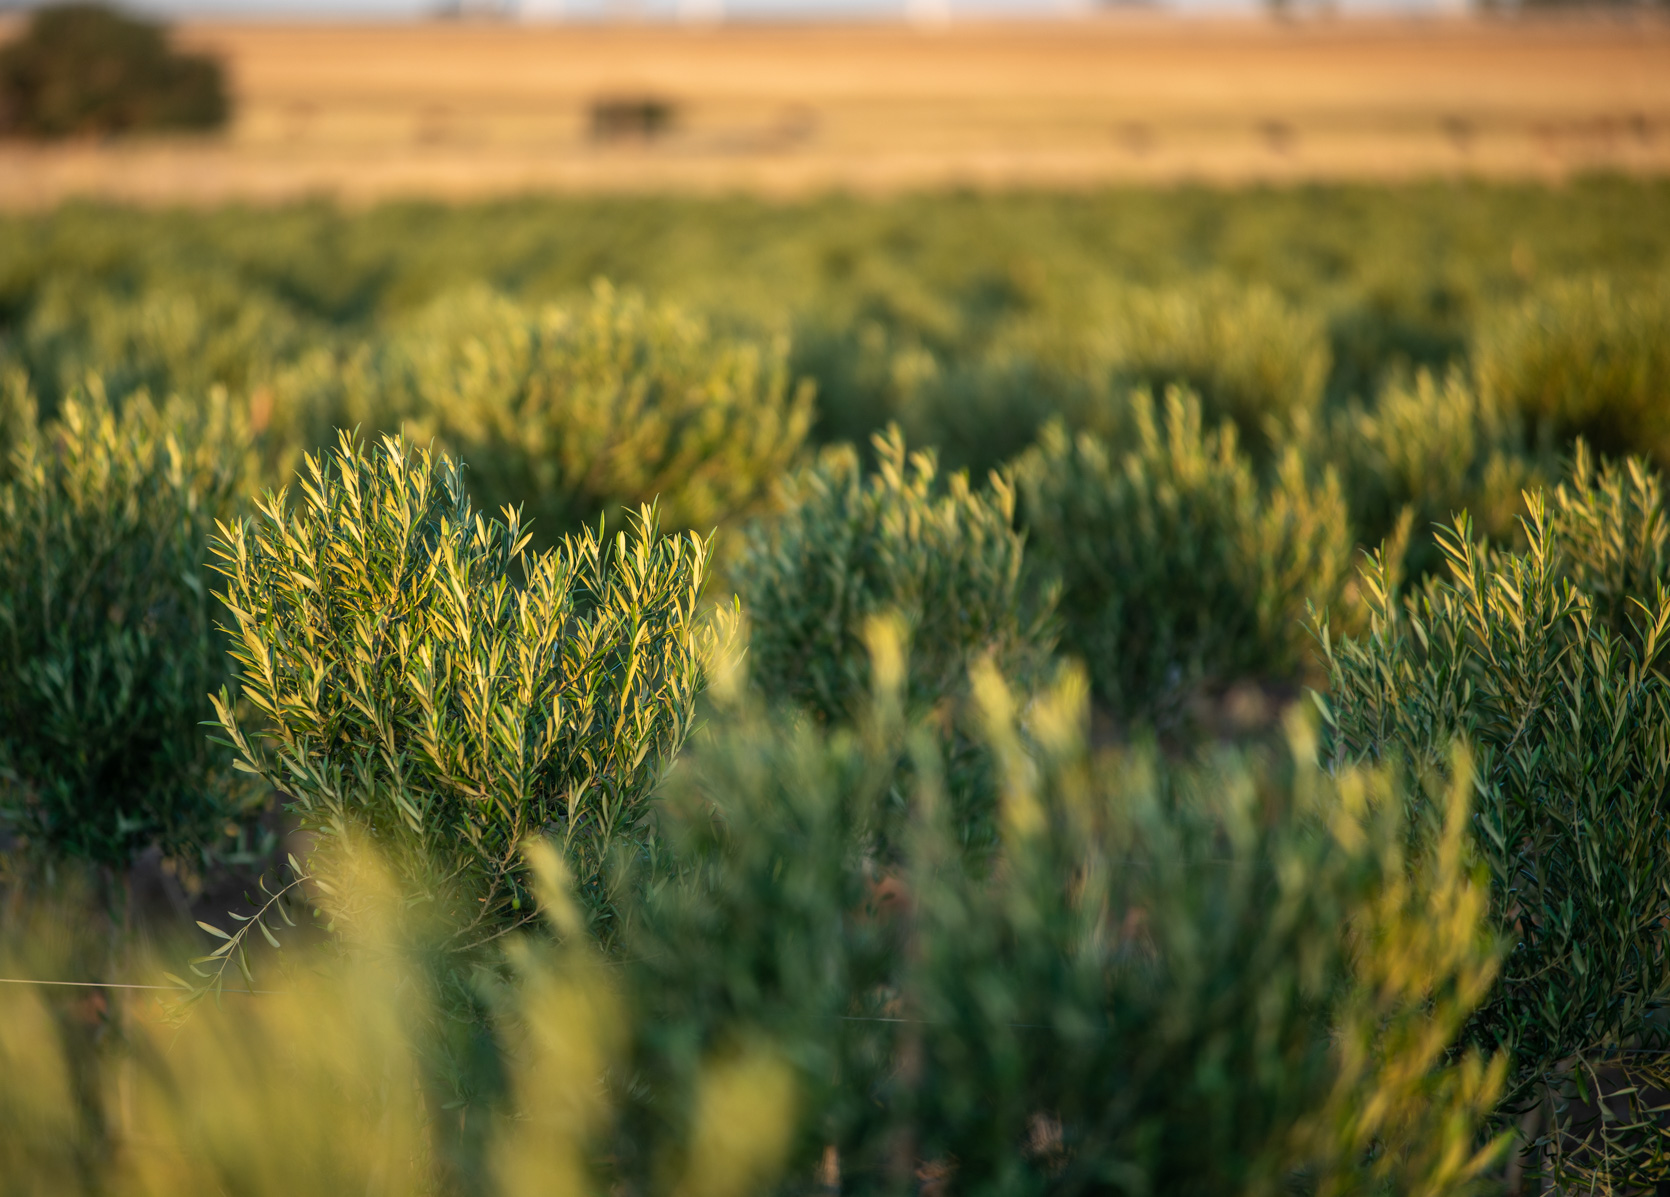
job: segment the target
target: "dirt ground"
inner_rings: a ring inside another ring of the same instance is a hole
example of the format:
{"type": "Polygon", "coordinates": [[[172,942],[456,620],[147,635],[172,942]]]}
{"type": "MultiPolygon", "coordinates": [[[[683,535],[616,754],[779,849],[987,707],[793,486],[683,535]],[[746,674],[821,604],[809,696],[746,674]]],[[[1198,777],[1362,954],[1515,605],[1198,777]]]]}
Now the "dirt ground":
{"type": "Polygon", "coordinates": [[[1559,23],[1453,20],[1186,21],[1142,14],[1111,14],[1087,19],[913,27],[905,25],[547,26],[445,22],[375,25],[201,23],[181,27],[181,41],[221,53],[232,70],[238,113],[228,134],[212,139],[36,147],[0,143],[0,205],[33,207],[84,194],[157,202],[206,202],[326,193],[356,202],[398,195],[474,196],[545,189],[803,192],[834,187],[873,192],[920,186],[1071,186],[1190,179],[1228,182],[1449,175],[1555,178],[1583,169],[1661,172],[1670,167],[1670,23],[1641,17],[1559,23]],[[652,133],[633,128],[648,102],[664,103],[665,126],[652,133]],[[618,101],[614,126],[597,108],[618,101]]]}

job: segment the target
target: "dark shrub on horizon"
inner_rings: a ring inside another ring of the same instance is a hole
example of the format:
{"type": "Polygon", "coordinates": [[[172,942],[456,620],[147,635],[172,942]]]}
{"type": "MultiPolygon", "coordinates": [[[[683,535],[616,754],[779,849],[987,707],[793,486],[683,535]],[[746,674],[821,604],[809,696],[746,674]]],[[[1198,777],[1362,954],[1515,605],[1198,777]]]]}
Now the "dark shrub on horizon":
{"type": "Polygon", "coordinates": [[[60,4],[35,10],[22,36],[0,48],[0,134],[46,139],[169,130],[210,130],[226,124],[230,105],[222,67],[212,57],[177,53],[168,43],[165,26],[98,4],[60,4]]]}

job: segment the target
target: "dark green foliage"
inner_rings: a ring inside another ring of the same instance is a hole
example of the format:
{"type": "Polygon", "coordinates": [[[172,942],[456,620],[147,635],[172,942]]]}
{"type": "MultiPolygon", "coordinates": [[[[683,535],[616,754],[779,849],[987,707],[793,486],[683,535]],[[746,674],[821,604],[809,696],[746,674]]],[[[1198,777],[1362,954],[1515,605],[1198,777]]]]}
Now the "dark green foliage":
{"type": "Polygon", "coordinates": [[[502,522],[475,515],[464,493],[460,466],[391,438],[366,451],[344,434],[332,457],[309,457],[294,505],[283,491],[260,500],[258,518],[226,527],[214,545],[235,637],[241,699],[258,717],[252,725],[223,692],[214,705],[241,763],[285,795],[304,828],[320,833],[325,869],[356,830],[389,856],[406,894],[436,903],[454,949],[491,937],[526,913],[520,854],[529,838],[548,837],[562,846],[594,909],[608,908],[598,875],[610,848],[640,839],[646,798],[686,735],[701,674],[694,620],[709,551],[699,537],[659,537],[652,508],[610,541],[590,528],[566,537],[552,550],[534,555],[514,511],[502,522]]]}
{"type": "Polygon", "coordinates": [[[1531,423],[1539,435],[1558,449],[1579,435],[1605,453],[1642,455],[1662,467],[1670,464],[1670,352],[1670,286],[1661,281],[1631,287],[1596,279],[1564,283],[1538,291],[1521,304],[1496,315],[1478,331],[1473,357],[1481,391],[1531,423]]]}
{"type": "Polygon", "coordinates": [[[1670,987],[1670,936],[1662,917],[1670,880],[1670,690],[1660,672],[1670,607],[1662,582],[1663,513],[1657,487],[1636,463],[1595,473],[1583,459],[1550,508],[1541,495],[1531,495],[1523,553],[1479,547],[1465,515],[1441,540],[1451,569],[1404,598],[1393,592],[1385,563],[1374,557],[1362,576],[1373,619],[1367,637],[1330,644],[1323,624],[1330,674],[1331,751],[1335,760],[1386,759],[1420,770],[1441,767],[1454,739],[1474,745],[1478,850],[1492,872],[1494,916],[1509,947],[1497,988],[1468,1028],[1468,1040],[1514,1059],[1502,1116],[1541,1108],[1534,1147],[1561,1178],[1623,1186],[1651,1183],[1665,1174],[1665,994],[1670,987]],[[1610,1103],[1612,1116],[1603,1126],[1594,1112],[1597,1093],[1610,1103]]]}
{"type": "Polygon", "coordinates": [[[734,566],[734,580],[752,631],[753,674],[766,695],[804,707],[822,721],[846,720],[870,692],[868,628],[879,617],[899,617],[912,655],[906,695],[912,710],[923,710],[962,692],[972,662],[987,657],[1012,677],[1036,677],[1052,648],[1051,595],[1035,600],[1022,586],[1023,539],[1013,528],[1014,494],[1009,482],[994,474],[987,489],[974,489],[962,472],[941,480],[933,452],[908,453],[901,433],[895,428],[875,438],[876,468],[867,472],[852,448],[836,448],[784,484],[780,513],[755,525],[734,566]]]}
{"type": "Polygon", "coordinates": [[[933,445],[947,468],[965,468],[976,474],[998,467],[1026,447],[1049,418],[1069,412],[1076,424],[1104,419],[1106,386],[1077,360],[1083,355],[1065,354],[1074,366],[1035,346],[960,346],[943,355],[870,319],[850,328],[833,329],[813,323],[801,329],[795,341],[794,368],[818,380],[818,438],[861,444],[879,428],[896,423],[912,443],[933,445]]]}
{"type": "Polygon", "coordinates": [[[236,426],[222,409],[206,417],[175,403],[159,412],[144,398],[131,398],[119,414],[98,393],[65,403],[57,421],[37,430],[30,421],[12,447],[9,477],[0,487],[0,815],[40,854],[118,867],[154,841],[170,853],[202,852],[217,843],[227,822],[243,810],[224,754],[211,750],[198,723],[212,714],[208,696],[227,676],[224,639],[216,632],[206,561],[216,519],[228,516],[240,481],[236,426]]]}
{"type": "MultiPolygon", "coordinates": [[[[874,439],[875,469],[867,472],[851,447],[834,448],[782,486],[779,513],[753,526],[730,571],[751,630],[751,661],[757,686],[771,701],[803,710],[824,726],[851,721],[865,708],[872,690],[871,659],[875,638],[883,627],[896,628],[911,649],[904,698],[914,716],[932,714],[948,758],[946,779],[961,842],[977,857],[993,846],[995,789],[990,759],[970,733],[966,680],[975,662],[991,662],[1028,688],[1045,677],[1055,639],[1054,592],[1031,589],[1023,576],[1023,537],[1013,528],[1014,492],[1008,480],[996,474],[978,491],[960,471],[941,480],[933,452],[908,453],[897,427],[874,439]]],[[[894,845],[913,762],[900,756],[900,784],[881,838],[894,845]]]]}
{"type": "MultiPolygon", "coordinates": [[[[657,826],[680,873],[670,883],[646,886],[625,947],[634,964],[625,979],[642,1004],[634,1064],[655,1100],[633,1103],[620,1140],[625,1171],[642,1174],[657,1162],[640,1144],[688,1134],[689,1099],[704,1064],[721,1053],[753,1043],[768,1045],[791,1067],[806,1110],[796,1118],[795,1169],[809,1175],[823,1145],[856,1132],[879,1133],[887,1118],[869,1092],[892,1056],[890,1028],[866,1019],[885,1015],[889,965],[900,937],[882,916],[888,901],[875,890],[881,878],[862,859],[882,821],[900,745],[897,727],[885,729],[880,743],[861,744],[848,729],[827,733],[805,719],[739,718],[734,697],[726,714],[692,746],[689,760],[672,776],[657,826]]],[[[851,1159],[844,1161],[843,1184],[850,1184],[851,1159]]]]}
{"type": "Polygon", "coordinates": [[[643,1086],[609,1160],[635,1179],[653,1166],[639,1146],[687,1134],[703,1068],[751,1050],[790,1070],[798,1100],[789,1176],[863,1194],[913,1190],[925,1176],[973,1193],[1247,1193],[1280,1191],[1302,1173],[1322,1193],[1371,1191],[1377,1174],[1399,1191],[1462,1193],[1479,1166],[1470,1129],[1498,1083],[1476,1063],[1440,1068],[1447,1042],[1491,977],[1492,948],[1478,927],[1485,900],[1465,861],[1466,789],[1435,794],[1443,835],[1407,856],[1407,807],[1387,774],[1330,782],[1304,761],[1315,745],[1299,738],[1297,758],[1225,758],[1173,773],[1142,752],[1092,758],[1084,749],[1086,691],[1077,678],[1045,692],[1018,723],[1011,696],[989,668],[976,680],[986,745],[1004,778],[998,864],[971,875],[935,777],[938,736],[898,720],[902,673],[878,654],[880,707],[860,721],[867,733],[820,736],[809,725],[732,708],[672,780],[663,827],[680,876],[652,893],[633,924],[623,982],[636,997],[633,1074],[643,1086]],[[872,850],[896,755],[908,745],[919,761],[903,860],[892,863],[872,850]]]}
{"type": "Polygon", "coordinates": [[[1134,398],[1135,442],[1123,451],[1086,432],[1074,439],[1054,425],[1016,467],[1024,518],[1036,567],[1060,580],[1064,651],[1085,660],[1098,698],[1124,718],[1167,723],[1191,694],[1241,680],[1288,681],[1302,665],[1306,641],[1302,623],[1307,601],[1327,605],[1337,592],[1351,549],[1341,491],[1332,476],[1312,486],[1297,455],[1289,452],[1270,487],[1261,486],[1250,462],[1240,453],[1233,425],[1206,431],[1194,396],[1168,390],[1162,415],[1146,395],[1134,398]]]}
{"type": "Polygon", "coordinates": [[[214,129],[226,123],[230,103],[219,63],[205,56],[181,54],[168,47],[164,27],[98,3],[51,4],[34,10],[22,35],[0,48],[0,132],[37,138],[82,137],[157,131],[214,129]]]}
{"type": "Polygon", "coordinates": [[[1333,405],[1374,397],[1388,385],[1406,381],[1411,375],[1425,372],[1440,376],[1465,364],[1474,313],[1446,284],[1405,276],[1396,289],[1411,288],[1416,295],[1387,294],[1375,287],[1358,301],[1334,312],[1328,329],[1331,369],[1325,393],[1333,405]]]}

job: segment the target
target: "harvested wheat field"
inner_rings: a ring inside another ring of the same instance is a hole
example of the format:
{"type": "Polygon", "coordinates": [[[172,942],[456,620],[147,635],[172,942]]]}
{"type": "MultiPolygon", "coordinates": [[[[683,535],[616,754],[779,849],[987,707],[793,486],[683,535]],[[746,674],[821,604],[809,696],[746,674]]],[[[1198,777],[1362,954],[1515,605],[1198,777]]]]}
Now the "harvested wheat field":
{"type": "Polygon", "coordinates": [[[1645,19],[1551,23],[1447,21],[1209,22],[1123,14],[1086,20],[943,26],[530,26],[444,22],[402,25],[200,24],[183,27],[180,40],[224,55],[239,99],[234,126],[222,140],[0,148],[0,204],[42,206],[79,193],[151,201],[205,201],[328,193],[359,201],[408,193],[467,197],[531,189],[664,189],[793,193],[836,187],[872,192],[944,184],[1072,186],[1118,181],[1391,178],[1439,174],[1555,178],[1580,170],[1662,171],[1670,162],[1670,25],[1645,19]]]}

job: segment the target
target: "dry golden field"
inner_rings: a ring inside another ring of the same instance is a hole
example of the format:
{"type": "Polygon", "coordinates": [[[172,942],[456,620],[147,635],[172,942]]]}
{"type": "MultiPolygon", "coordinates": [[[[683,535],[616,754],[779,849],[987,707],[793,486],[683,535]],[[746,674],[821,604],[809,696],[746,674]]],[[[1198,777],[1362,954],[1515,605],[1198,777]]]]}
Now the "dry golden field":
{"type": "Polygon", "coordinates": [[[1115,15],[1072,21],[911,26],[532,26],[440,22],[404,25],[202,24],[184,26],[181,41],[225,55],[239,100],[235,124],[223,139],[41,148],[0,144],[0,205],[44,205],[76,193],[171,203],[329,193],[354,201],[409,194],[468,196],[538,189],[748,190],[788,194],[831,187],[868,191],[941,184],[1082,186],[1117,181],[1381,178],[1454,174],[1556,178],[1576,170],[1662,171],[1670,166],[1670,24],[1642,19],[1534,24],[1456,20],[1187,21],[1144,15],[1115,15]],[[591,108],[600,98],[662,98],[674,106],[673,125],[657,138],[598,139],[591,108]]]}

